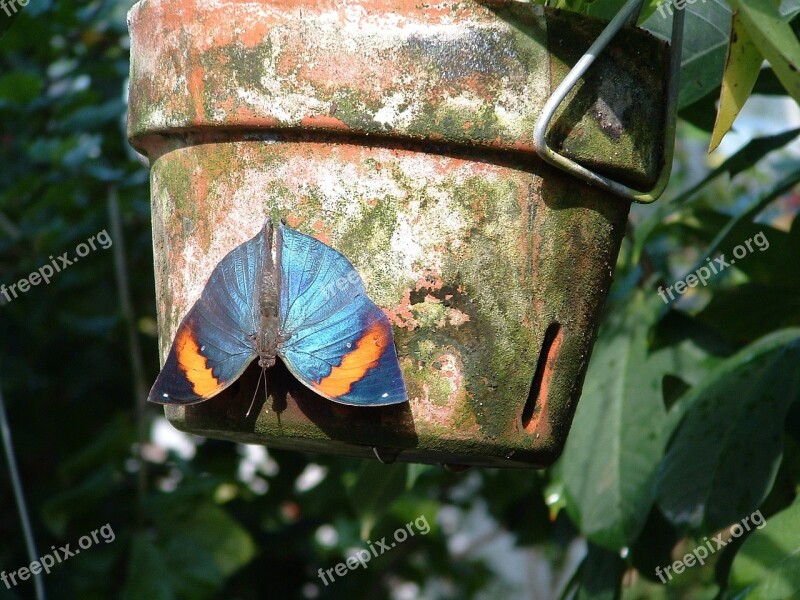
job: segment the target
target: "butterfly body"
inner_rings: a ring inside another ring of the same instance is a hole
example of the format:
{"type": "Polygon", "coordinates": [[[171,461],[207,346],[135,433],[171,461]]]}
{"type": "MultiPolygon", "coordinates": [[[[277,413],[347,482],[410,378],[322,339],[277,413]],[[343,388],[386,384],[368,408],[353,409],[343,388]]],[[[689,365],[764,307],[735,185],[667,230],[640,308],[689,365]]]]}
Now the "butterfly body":
{"type": "MultiPolygon", "coordinates": [[[[280,330],[278,286],[279,282],[279,272],[275,265],[271,251],[273,231],[271,227],[265,227],[261,234],[267,250],[265,254],[265,262],[261,275],[261,286],[255,288],[257,297],[255,301],[260,310],[258,331],[252,334],[251,339],[255,350],[259,357],[259,366],[266,369],[274,366],[280,344],[285,339],[280,330]]],[[[263,243],[259,239],[257,243],[263,243]]]]}
{"type": "Polygon", "coordinates": [[[269,219],[257,236],[232,250],[215,268],[199,299],[179,325],[171,350],[148,399],[163,404],[189,404],[211,398],[234,382],[255,358],[263,369],[271,368],[279,357],[298,380],[321,396],[341,403],[357,405],[380,405],[404,402],[407,398],[388,317],[367,297],[361,278],[346,258],[322,242],[280,224],[274,229],[269,219]]]}

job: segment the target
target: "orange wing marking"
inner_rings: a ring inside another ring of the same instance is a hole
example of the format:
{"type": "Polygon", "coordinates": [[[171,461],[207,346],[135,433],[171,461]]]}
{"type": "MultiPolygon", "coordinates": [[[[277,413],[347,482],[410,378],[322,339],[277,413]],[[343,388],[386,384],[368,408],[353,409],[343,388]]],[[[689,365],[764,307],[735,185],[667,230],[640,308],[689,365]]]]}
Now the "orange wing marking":
{"type": "Polygon", "coordinates": [[[175,345],[179,367],[185,374],[191,384],[195,393],[203,397],[207,397],[216,391],[220,386],[218,379],[213,374],[212,369],[207,366],[207,359],[200,353],[200,349],[194,337],[191,327],[182,327],[177,334],[175,345]]]}
{"type": "Polygon", "coordinates": [[[356,343],[355,348],[344,356],[340,365],[332,368],[331,373],[318,383],[313,383],[314,387],[324,394],[330,397],[339,397],[349,392],[354,384],[362,379],[368,371],[378,365],[379,358],[390,342],[388,327],[380,321],[375,321],[366,332],[356,343]]]}

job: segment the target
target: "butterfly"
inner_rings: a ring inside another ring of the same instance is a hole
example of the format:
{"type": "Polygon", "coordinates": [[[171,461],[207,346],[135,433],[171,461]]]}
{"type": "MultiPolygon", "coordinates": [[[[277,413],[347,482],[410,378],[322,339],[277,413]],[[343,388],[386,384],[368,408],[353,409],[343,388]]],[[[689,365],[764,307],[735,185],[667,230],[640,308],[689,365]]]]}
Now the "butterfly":
{"type": "Polygon", "coordinates": [[[230,251],[213,270],[200,297],[180,323],[165,363],[149,394],[149,401],[162,404],[192,404],[215,396],[239,378],[252,361],[257,359],[263,375],[280,358],[295,378],[320,396],[339,403],[362,406],[376,406],[406,402],[407,395],[398,360],[390,321],[383,311],[368,297],[361,277],[344,256],[321,241],[290,228],[282,220],[275,229],[268,219],[256,236],[230,251]]]}

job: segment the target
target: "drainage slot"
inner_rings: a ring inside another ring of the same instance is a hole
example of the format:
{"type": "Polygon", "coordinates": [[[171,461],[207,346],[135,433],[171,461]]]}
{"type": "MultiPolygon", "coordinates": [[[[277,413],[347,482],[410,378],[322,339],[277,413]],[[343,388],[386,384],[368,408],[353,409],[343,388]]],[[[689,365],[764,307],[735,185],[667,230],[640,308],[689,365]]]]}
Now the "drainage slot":
{"type": "Polygon", "coordinates": [[[539,405],[544,410],[548,394],[553,371],[553,364],[561,344],[561,327],[559,323],[555,322],[549,325],[545,333],[534,376],[526,403],[523,409],[521,419],[523,429],[529,430],[535,410],[539,405]]]}

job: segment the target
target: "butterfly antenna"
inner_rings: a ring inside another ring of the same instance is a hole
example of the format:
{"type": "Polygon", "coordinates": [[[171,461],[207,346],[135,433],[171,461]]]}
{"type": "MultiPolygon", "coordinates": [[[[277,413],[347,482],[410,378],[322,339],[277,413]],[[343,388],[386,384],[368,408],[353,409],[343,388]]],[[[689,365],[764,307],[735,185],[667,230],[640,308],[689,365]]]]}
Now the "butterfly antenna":
{"type": "MultiPolygon", "coordinates": [[[[257,381],[257,385],[252,398],[251,403],[246,414],[246,419],[250,414],[254,405],[255,399],[263,376],[265,379],[265,369],[263,369],[257,381]]],[[[265,381],[265,392],[266,390],[266,379],[265,381]]]]}

